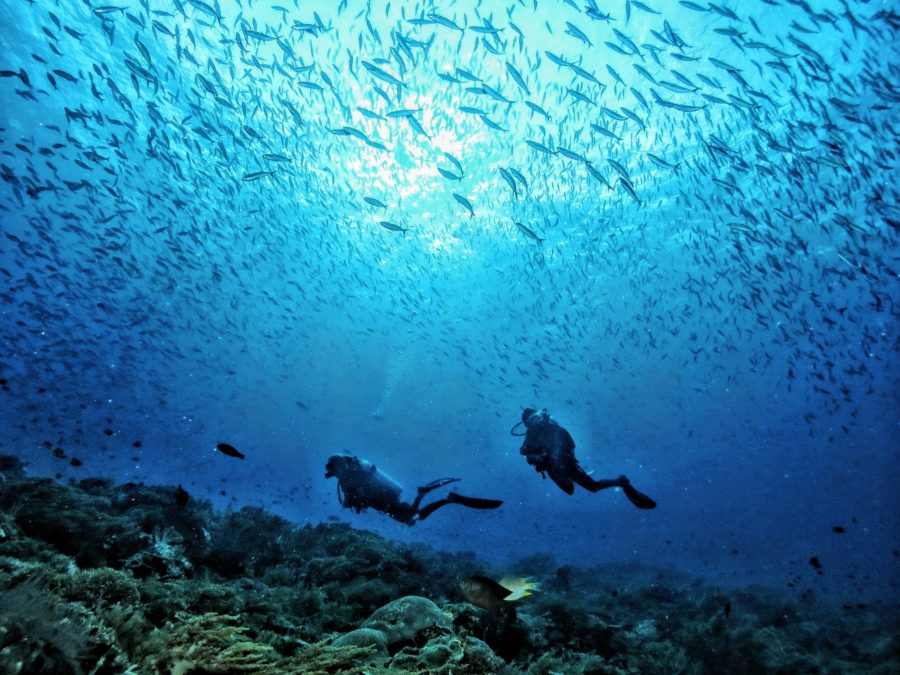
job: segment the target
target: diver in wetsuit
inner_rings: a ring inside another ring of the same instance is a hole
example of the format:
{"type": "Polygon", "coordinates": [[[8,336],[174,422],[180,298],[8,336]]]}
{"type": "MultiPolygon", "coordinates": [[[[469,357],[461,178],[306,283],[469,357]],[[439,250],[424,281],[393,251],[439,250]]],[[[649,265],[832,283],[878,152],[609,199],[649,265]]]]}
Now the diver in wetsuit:
{"type": "Polygon", "coordinates": [[[544,477],[548,475],[563,491],[570,495],[574,493],[574,483],[592,492],[614,487],[620,487],[632,504],[641,509],[652,509],[656,507],[655,501],[635,489],[628,478],[623,475],[615,479],[595,480],[581,467],[574,454],[575,444],[568,431],[551,418],[545,409],[539,411],[533,408],[525,408],[522,414],[522,423],[525,427],[525,434],[516,434],[515,430],[520,424],[515,425],[511,431],[515,435],[524,435],[525,439],[519,451],[535,469],[544,477]]]}
{"type": "Polygon", "coordinates": [[[420,508],[421,500],[431,491],[461,479],[455,478],[438,479],[418,488],[416,498],[411,504],[400,500],[401,486],[370,462],[350,455],[333,455],[326,464],[326,478],[336,477],[338,481],[337,489],[339,502],[346,508],[353,508],[357,513],[367,508],[372,508],[408,525],[412,525],[426,518],[439,508],[449,504],[455,504],[478,509],[496,509],[503,501],[466,497],[451,491],[446,498],[438,500],[420,508]]]}

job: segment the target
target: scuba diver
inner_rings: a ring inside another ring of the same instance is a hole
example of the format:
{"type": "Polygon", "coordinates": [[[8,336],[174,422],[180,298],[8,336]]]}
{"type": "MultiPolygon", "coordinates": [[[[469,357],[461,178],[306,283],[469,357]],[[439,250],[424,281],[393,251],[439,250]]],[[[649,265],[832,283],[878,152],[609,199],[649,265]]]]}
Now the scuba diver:
{"type": "Polygon", "coordinates": [[[411,504],[400,500],[399,496],[403,488],[369,461],[349,455],[334,455],[327,461],[325,478],[336,477],[338,481],[337,491],[339,502],[346,508],[352,508],[358,513],[367,508],[372,508],[410,526],[426,518],[439,508],[449,504],[456,504],[477,509],[496,509],[503,503],[499,500],[466,497],[451,491],[446,498],[438,500],[420,508],[421,500],[431,491],[461,479],[455,478],[438,479],[418,488],[416,498],[411,504]]]}
{"type": "Polygon", "coordinates": [[[576,484],[592,492],[614,487],[620,487],[632,504],[641,509],[652,509],[656,507],[655,501],[635,489],[628,478],[623,475],[615,479],[595,480],[581,467],[574,454],[575,444],[568,431],[551,418],[545,409],[539,411],[530,407],[524,409],[520,423],[513,426],[510,434],[526,437],[519,451],[527,460],[545,479],[547,475],[567,494],[572,495],[576,484]],[[516,428],[525,425],[525,433],[516,433],[516,428]]]}

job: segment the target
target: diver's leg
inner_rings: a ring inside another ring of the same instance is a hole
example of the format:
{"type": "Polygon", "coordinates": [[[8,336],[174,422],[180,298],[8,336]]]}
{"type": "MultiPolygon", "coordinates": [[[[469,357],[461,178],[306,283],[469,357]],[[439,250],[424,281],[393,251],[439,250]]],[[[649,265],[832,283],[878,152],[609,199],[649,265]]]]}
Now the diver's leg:
{"type": "Polygon", "coordinates": [[[608,479],[594,480],[582,470],[572,478],[574,482],[584,488],[592,492],[596,492],[605,489],[616,487],[623,487],[618,479],[608,479]]]}
{"type": "Polygon", "coordinates": [[[438,500],[429,504],[423,508],[418,510],[416,514],[416,520],[423,520],[426,518],[438,509],[450,503],[450,499],[444,499],[438,500]]]}
{"type": "Polygon", "coordinates": [[[656,503],[651,498],[635,489],[628,478],[623,475],[615,479],[611,479],[593,480],[579,465],[572,478],[574,482],[588,490],[594,492],[613,487],[621,487],[626,496],[632,504],[641,509],[652,509],[656,507],[656,503]]]}
{"type": "Polygon", "coordinates": [[[392,507],[384,512],[392,518],[410,526],[414,524],[418,518],[417,515],[417,505],[412,505],[398,500],[392,507]]]}
{"type": "Polygon", "coordinates": [[[574,467],[569,471],[569,476],[574,483],[592,492],[596,492],[605,489],[616,487],[624,487],[620,479],[606,479],[596,480],[586,473],[580,465],[576,463],[574,467]]]}

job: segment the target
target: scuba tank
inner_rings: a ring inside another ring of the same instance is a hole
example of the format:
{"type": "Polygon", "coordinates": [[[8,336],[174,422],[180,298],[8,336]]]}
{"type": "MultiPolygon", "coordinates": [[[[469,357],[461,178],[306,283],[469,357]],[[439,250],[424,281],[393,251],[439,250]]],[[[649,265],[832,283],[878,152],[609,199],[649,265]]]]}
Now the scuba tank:
{"type": "Polygon", "coordinates": [[[373,508],[379,511],[388,511],[399,502],[399,497],[403,489],[402,486],[367,460],[351,457],[347,462],[340,473],[336,472],[338,479],[338,495],[340,503],[344,506],[359,511],[365,508],[373,508]]]}

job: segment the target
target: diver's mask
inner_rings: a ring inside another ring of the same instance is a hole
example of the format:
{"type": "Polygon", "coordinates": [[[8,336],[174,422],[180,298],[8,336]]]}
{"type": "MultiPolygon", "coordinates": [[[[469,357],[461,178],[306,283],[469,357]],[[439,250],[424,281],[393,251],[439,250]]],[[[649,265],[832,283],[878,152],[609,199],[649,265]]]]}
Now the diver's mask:
{"type": "Polygon", "coordinates": [[[527,429],[535,425],[545,422],[549,417],[546,407],[546,409],[536,410],[519,422],[512,426],[510,432],[512,436],[525,436],[527,433],[527,429]],[[520,431],[520,427],[524,427],[524,429],[520,431]]]}
{"type": "Polygon", "coordinates": [[[525,421],[524,423],[526,427],[545,422],[549,417],[546,407],[531,414],[525,421]]]}

